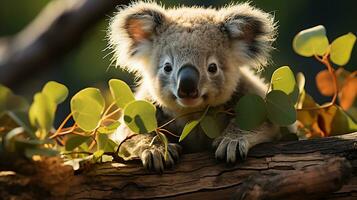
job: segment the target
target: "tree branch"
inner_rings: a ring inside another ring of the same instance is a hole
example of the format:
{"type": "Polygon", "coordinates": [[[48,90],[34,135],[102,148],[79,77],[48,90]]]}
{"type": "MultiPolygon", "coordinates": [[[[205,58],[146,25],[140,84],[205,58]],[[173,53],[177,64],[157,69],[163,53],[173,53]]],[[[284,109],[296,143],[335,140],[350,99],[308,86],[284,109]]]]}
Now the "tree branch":
{"type": "Polygon", "coordinates": [[[78,45],[86,31],[87,31],[97,22],[102,19],[109,13],[114,10],[116,5],[125,4],[129,3],[129,0],[107,0],[103,1],[83,0],[56,0],[50,2],[33,21],[23,30],[14,36],[0,39],[0,83],[12,84],[19,80],[22,80],[24,76],[28,76],[29,72],[33,73],[33,71],[44,67],[51,63],[56,61],[78,45]]]}
{"type": "MultiPolygon", "coordinates": [[[[321,198],[334,199],[352,199],[357,197],[357,132],[339,137],[299,141],[268,143],[259,145],[251,150],[246,161],[230,166],[215,160],[212,152],[207,152],[185,155],[174,169],[165,171],[162,175],[145,171],[138,161],[127,163],[106,163],[93,165],[85,167],[74,175],[70,169],[46,160],[34,165],[37,172],[30,176],[21,174],[11,175],[12,179],[16,180],[12,187],[18,186],[17,195],[26,194],[32,191],[43,191],[35,193],[32,197],[41,198],[45,197],[75,199],[173,199],[257,199],[317,199],[321,198]],[[17,183],[25,177],[30,180],[35,180],[21,186],[17,183]]],[[[10,193],[5,188],[0,188],[0,194],[10,193]]],[[[0,177],[0,185],[9,185],[10,181],[2,182],[0,177]]]]}

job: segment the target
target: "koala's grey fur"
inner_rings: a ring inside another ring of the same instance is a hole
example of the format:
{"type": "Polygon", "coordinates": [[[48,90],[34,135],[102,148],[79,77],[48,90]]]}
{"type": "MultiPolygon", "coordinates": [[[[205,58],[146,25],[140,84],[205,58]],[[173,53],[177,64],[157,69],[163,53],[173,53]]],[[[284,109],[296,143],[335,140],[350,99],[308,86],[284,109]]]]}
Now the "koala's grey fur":
{"type": "MultiPolygon", "coordinates": [[[[276,32],[273,16],[252,6],[247,3],[231,5],[219,9],[195,7],[182,7],[166,9],[155,3],[137,2],[121,9],[111,22],[109,33],[110,45],[113,49],[117,65],[131,71],[136,72],[140,80],[136,96],[156,103],[158,110],[159,125],[177,116],[195,111],[202,110],[208,106],[215,107],[227,107],[235,104],[242,95],[252,93],[264,96],[268,88],[266,84],[254,73],[252,69],[260,69],[267,64],[276,32]],[[201,96],[188,105],[177,98],[177,73],[181,66],[188,63],[196,67],[200,75],[199,87],[201,96]],[[214,63],[218,66],[218,70],[215,74],[211,74],[207,71],[207,67],[210,63],[214,63]],[[165,62],[173,66],[170,73],[164,71],[165,62]]],[[[225,160],[230,163],[235,163],[238,157],[244,158],[252,146],[264,142],[271,141],[279,137],[279,128],[267,122],[255,130],[249,131],[243,131],[233,123],[231,118],[224,117],[220,120],[226,127],[221,136],[213,141],[203,134],[199,128],[189,135],[180,145],[173,143],[169,145],[169,158],[164,161],[163,156],[164,149],[161,143],[152,140],[155,134],[142,134],[125,141],[120,150],[121,155],[128,159],[140,157],[145,168],[161,171],[166,167],[172,166],[177,160],[182,146],[185,152],[199,151],[209,148],[213,145],[217,159],[225,160]]],[[[185,124],[190,120],[199,117],[198,115],[181,118],[167,128],[176,134],[180,134],[185,124]]],[[[117,137],[127,136],[131,132],[123,127],[117,131],[117,137]]]]}

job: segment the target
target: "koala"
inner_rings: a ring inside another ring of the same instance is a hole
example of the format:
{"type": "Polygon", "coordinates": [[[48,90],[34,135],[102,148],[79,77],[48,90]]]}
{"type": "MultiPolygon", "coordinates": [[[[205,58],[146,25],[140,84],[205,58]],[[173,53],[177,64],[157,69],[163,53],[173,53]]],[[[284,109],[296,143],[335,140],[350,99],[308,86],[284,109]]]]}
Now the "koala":
{"type": "MultiPolygon", "coordinates": [[[[118,66],[135,73],[140,80],[136,92],[136,97],[154,102],[157,108],[157,116],[159,124],[163,124],[173,118],[197,111],[202,111],[208,106],[215,108],[226,108],[234,106],[241,96],[250,93],[265,96],[268,86],[255,72],[261,70],[269,61],[269,57],[276,34],[276,24],[272,15],[245,3],[226,6],[219,9],[195,7],[180,7],[169,9],[163,7],[153,2],[137,2],[120,9],[111,21],[109,31],[109,44],[114,53],[113,57],[118,66]]],[[[178,143],[178,138],[169,136],[168,157],[164,160],[164,145],[155,139],[155,133],[139,134],[132,137],[124,142],[119,150],[120,155],[127,159],[140,158],[145,168],[161,172],[166,168],[172,167],[179,159],[181,153],[202,151],[213,148],[217,159],[232,163],[245,158],[250,148],[260,143],[272,141],[280,137],[279,128],[268,121],[263,123],[260,127],[250,131],[241,130],[234,122],[233,116],[224,116],[220,120],[223,127],[221,135],[217,138],[213,139],[208,138],[198,126],[182,142],[178,143]]],[[[180,134],[185,124],[193,119],[197,119],[201,116],[197,114],[179,118],[165,128],[176,134],[180,134]]],[[[133,134],[127,129],[121,126],[113,137],[117,138],[133,134]]]]}

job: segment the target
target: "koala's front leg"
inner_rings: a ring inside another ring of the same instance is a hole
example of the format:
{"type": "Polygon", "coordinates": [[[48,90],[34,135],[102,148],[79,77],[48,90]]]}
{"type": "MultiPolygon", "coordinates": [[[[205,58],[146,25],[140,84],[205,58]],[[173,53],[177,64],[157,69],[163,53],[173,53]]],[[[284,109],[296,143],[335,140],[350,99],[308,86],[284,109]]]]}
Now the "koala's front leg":
{"type": "Polygon", "coordinates": [[[222,135],[213,141],[213,146],[215,150],[216,148],[215,155],[216,159],[221,160],[226,160],[227,163],[236,163],[238,154],[243,159],[245,159],[248,153],[249,149],[258,144],[265,142],[273,141],[279,137],[279,127],[270,123],[266,122],[259,127],[251,131],[247,131],[239,129],[239,128],[234,121],[234,119],[232,119],[227,127],[224,131],[222,135]]]}
{"type": "Polygon", "coordinates": [[[144,168],[150,170],[154,170],[158,172],[163,172],[164,168],[169,168],[173,166],[178,160],[181,152],[181,148],[178,144],[170,143],[168,145],[168,155],[166,161],[164,158],[165,152],[165,148],[163,143],[156,137],[155,139],[155,134],[148,133],[146,134],[139,134],[135,135],[129,139],[125,140],[125,141],[121,146],[119,150],[119,155],[126,160],[128,160],[136,158],[140,158],[143,164],[144,168]]]}

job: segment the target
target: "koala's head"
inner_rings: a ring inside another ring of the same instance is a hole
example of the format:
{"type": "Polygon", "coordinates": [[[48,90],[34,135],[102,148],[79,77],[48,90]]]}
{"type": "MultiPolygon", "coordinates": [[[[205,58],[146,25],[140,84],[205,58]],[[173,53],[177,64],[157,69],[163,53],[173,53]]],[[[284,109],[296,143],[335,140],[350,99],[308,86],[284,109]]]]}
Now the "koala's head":
{"type": "Polygon", "coordinates": [[[136,71],[142,78],[142,85],[146,88],[153,100],[163,106],[173,110],[184,109],[202,108],[208,105],[215,106],[222,104],[228,101],[237,87],[240,75],[239,68],[245,64],[259,69],[267,63],[269,54],[272,48],[271,44],[275,36],[275,27],[273,16],[247,4],[233,5],[219,9],[190,8],[184,7],[172,9],[166,9],[154,3],[137,2],[128,7],[121,9],[112,21],[109,32],[110,43],[115,53],[114,57],[118,65],[132,71],[136,71]]]}

